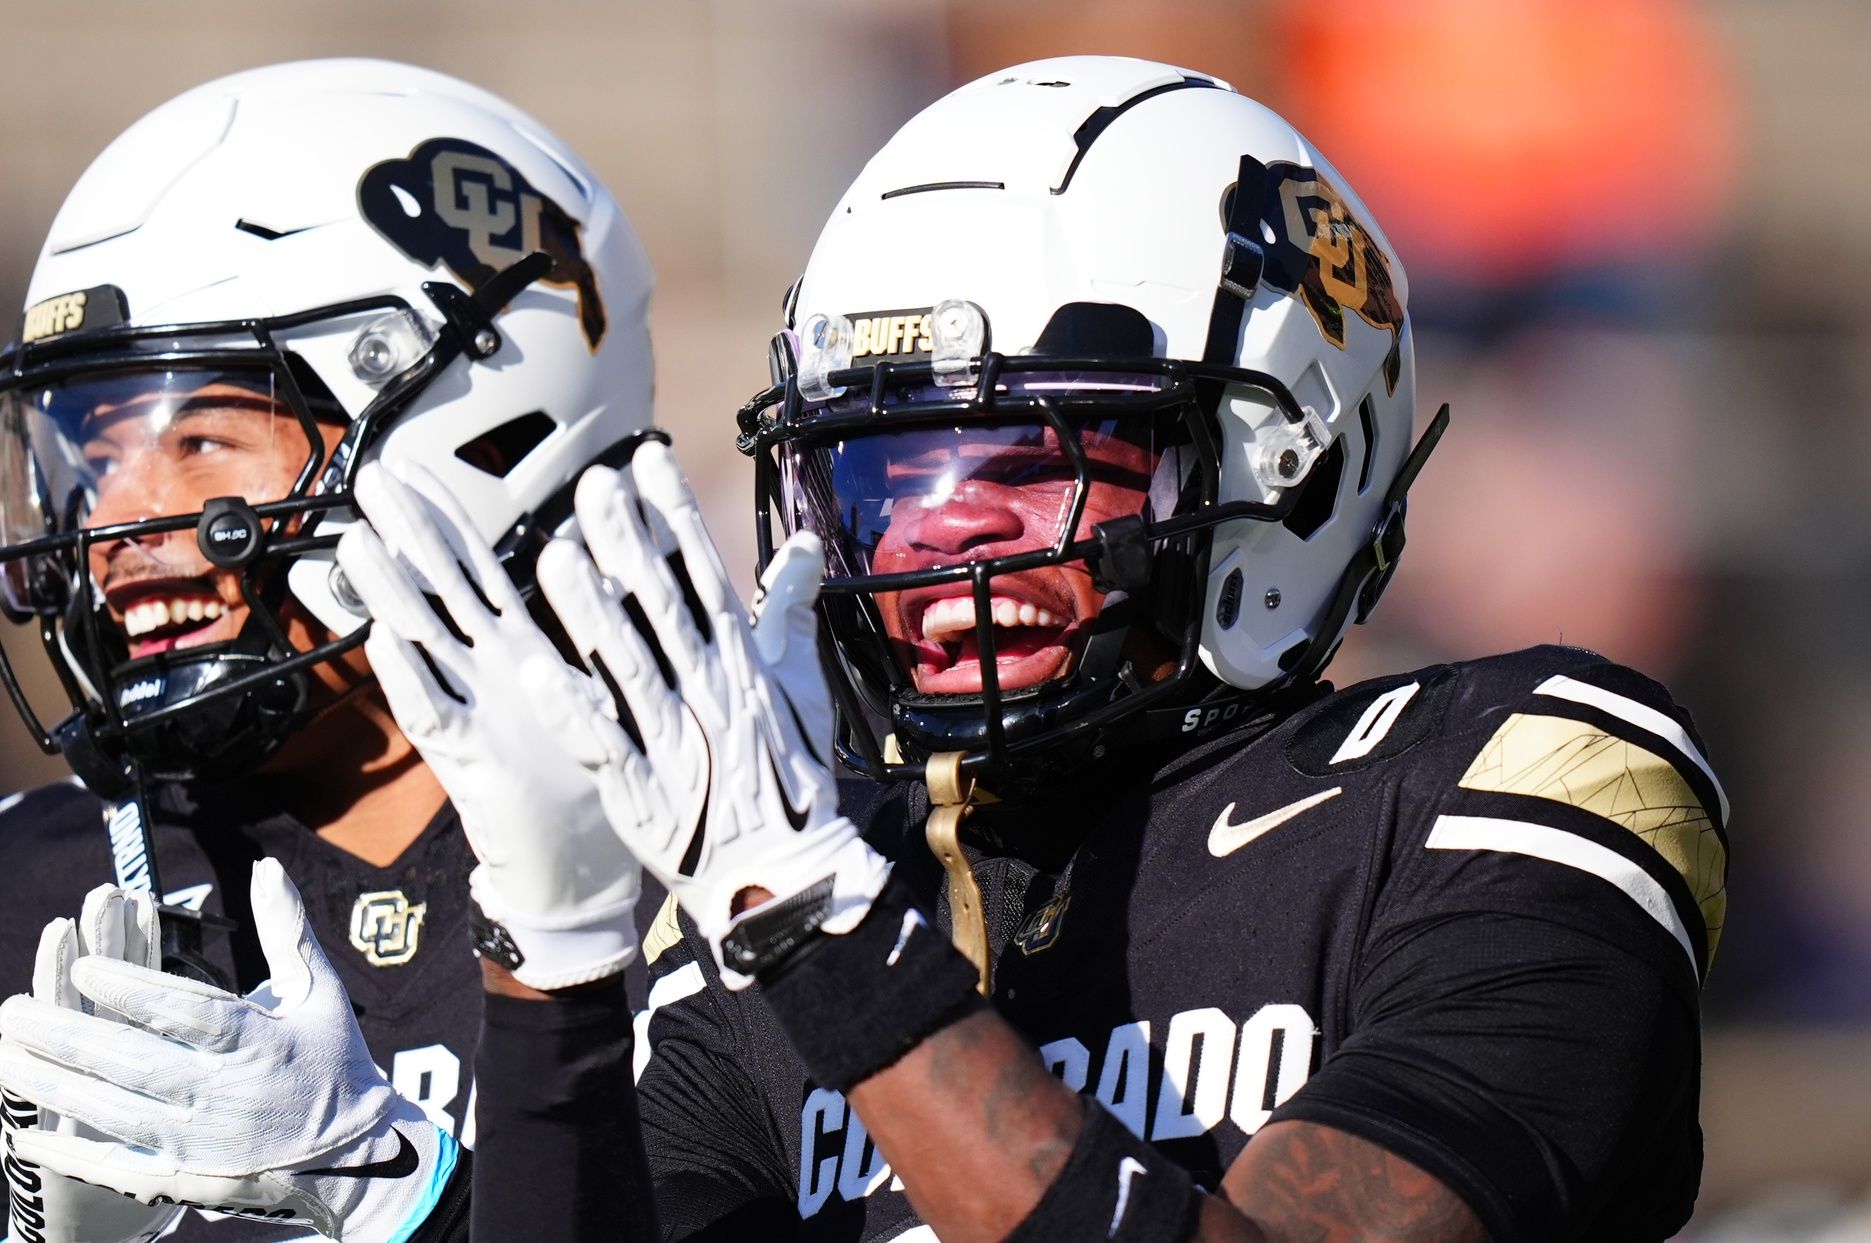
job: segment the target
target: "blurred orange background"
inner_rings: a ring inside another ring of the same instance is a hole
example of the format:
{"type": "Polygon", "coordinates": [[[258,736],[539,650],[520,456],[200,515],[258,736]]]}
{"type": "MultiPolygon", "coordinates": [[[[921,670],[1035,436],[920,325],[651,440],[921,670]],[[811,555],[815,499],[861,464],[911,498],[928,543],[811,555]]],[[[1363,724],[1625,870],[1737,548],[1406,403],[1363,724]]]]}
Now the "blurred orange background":
{"type": "MultiPolygon", "coordinates": [[[[1453,403],[1455,426],[1414,493],[1409,555],[1383,610],[1345,645],[1335,680],[1551,640],[1589,645],[1662,678],[1695,714],[1733,802],[1730,928],[1707,995],[1707,1180],[1689,1239],[1871,1240],[1871,517],[1871,62],[1871,4],[1844,0],[1343,0],[1330,6],[1291,0],[950,0],[891,7],[844,0],[693,0],[685,4],[544,0],[520,7],[483,0],[343,0],[264,8],[218,0],[93,0],[9,13],[10,71],[0,79],[0,299],[21,300],[38,243],[64,193],[96,152],[145,110],[187,87],[241,67],[309,56],[367,54],[418,61],[504,93],[557,131],[603,175],[639,228],[660,277],[654,312],[660,410],[730,558],[751,564],[750,472],[733,449],[733,411],[765,382],[765,342],[824,216],[869,153],[926,102],[967,79],[1036,56],[1099,51],[1154,57],[1217,74],[1286,114],[1330,156],[1383,225],[1409,266],[1424,404],[1453,403]]],[[[0,718],[0,792],[58,775],[18,726],[0,718]]],[[[7,633],[7,649],[33,675],[45,665],[30,634],[7,633]]]]}

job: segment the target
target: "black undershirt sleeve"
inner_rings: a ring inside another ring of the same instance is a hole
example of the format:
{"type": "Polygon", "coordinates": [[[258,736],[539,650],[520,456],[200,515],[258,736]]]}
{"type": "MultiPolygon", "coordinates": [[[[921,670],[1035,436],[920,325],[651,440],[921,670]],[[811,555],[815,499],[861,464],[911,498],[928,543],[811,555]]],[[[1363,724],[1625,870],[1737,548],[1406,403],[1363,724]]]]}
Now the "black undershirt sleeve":
{"type": "Polygon", "coordinates": [[[544,1001],[488,995],[475,1065],[478,1097],[472,1207],[472,1237],[489,1240],[544,1238],[573,1243],[585,1240],[646,1241],[660,1237],[641,1136],[632,1071],[632,1015],[620,980],[544,1001]]]}
{"type": "Polygon", "coordinates": [[[1418,920],[1387,935],[1356,984],[1354,1032],[1272,1119],[1309,1121],[1335,1127],[1382,1145],[1432,1174],[1464,1199],[1498,1243],[1520,1240],[1659,1240],[1672,1236],[1687,1218],[1696,1192],[1701,1144],[1698,1125],[1699,1037],[1695,995],[1646,956],[1575,928],[1526,914],[1475,913],[1418,920]]]}

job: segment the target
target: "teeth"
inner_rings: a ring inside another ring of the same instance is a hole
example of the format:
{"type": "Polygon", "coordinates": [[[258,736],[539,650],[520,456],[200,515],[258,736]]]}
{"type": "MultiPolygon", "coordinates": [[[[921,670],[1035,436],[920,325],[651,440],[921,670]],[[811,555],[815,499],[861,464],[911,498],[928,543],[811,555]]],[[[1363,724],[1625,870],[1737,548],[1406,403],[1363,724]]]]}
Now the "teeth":
{"type": "MultiPolygon", "coordinates": [[[[923,637],[927,640],[938,641],[972,630],[976,623],[976,613],[972,597],[954,597],[937,601],[928,606],[922,616],[923,637]]],[[[994,626],[1005,628],[1020,626],[1050,627],[1060,624],[1055,615],[1032,604],[1005,597],[996,597],[991,601],[990,613],[994,626]]]]}
{"type": "Polygon", "coordinates": [[[198,597],[179,597],[167,601],[157,600],[146,601],[132,606],[124,613],[124,629],[126,634],[133,638],[145,635],[167,626],[214,620],[223,615],[224,607],[217,599],[198,597]]]}
{"type": "Polygon", "coordinates": [[[941,640],[952,634],[972,629],[975,624],[975,612],[972,599],[964,596],[934,601],[924,612],[922,622],[924,638],[930,640],[941,640]]]}

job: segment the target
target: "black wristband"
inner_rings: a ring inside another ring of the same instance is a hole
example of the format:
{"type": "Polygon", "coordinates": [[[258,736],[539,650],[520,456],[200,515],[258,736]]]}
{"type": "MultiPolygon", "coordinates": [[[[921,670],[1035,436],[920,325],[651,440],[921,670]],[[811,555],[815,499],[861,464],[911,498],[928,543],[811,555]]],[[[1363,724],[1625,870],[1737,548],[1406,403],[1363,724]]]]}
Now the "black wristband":
{"type": "Polygon", "coordinates": [[[1087,1100],[1084,1124],[1066,1164],[1029,1215],[1007,1236],[1006,1243],[1075,1243],[1090,1239],[1106,1239],[1121,1243],[1184,1243],[1194,1237],[1202,1199],[1189,1172],[1133,1135],[1096,1101],[1087,1100]]]}
{"type": "Polygon", "coordinates": [[[790,956],[778,970],[760,980],[761,992],[816,1083],[841,1092],[890,1065],[932,1033],[982,1008],[986,1004],[977,991],[978,972],[916,908],[909,887],[893,874],[863,920],[844,935],[819,934],[809,947],[790,956]]]}

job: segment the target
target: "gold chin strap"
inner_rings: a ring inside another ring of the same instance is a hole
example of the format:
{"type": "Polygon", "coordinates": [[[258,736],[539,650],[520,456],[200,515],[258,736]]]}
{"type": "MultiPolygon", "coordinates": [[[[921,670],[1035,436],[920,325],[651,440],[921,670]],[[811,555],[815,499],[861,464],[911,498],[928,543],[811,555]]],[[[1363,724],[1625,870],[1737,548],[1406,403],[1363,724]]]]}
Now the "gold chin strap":
{"type": "Polygon", "coordinates": [[[925,778],[933,807],[926,823],[925,834],[928,845],[945,869],[954,945],[977,967],[979,978],[978,989],[983,996],[991,996],[991,971],[987,925],[979,888],[959,841],[959,827],[970,813],[976,797],[976,782],[962,775],[963,752],[934,754],[926,765],[925,778]]]}

